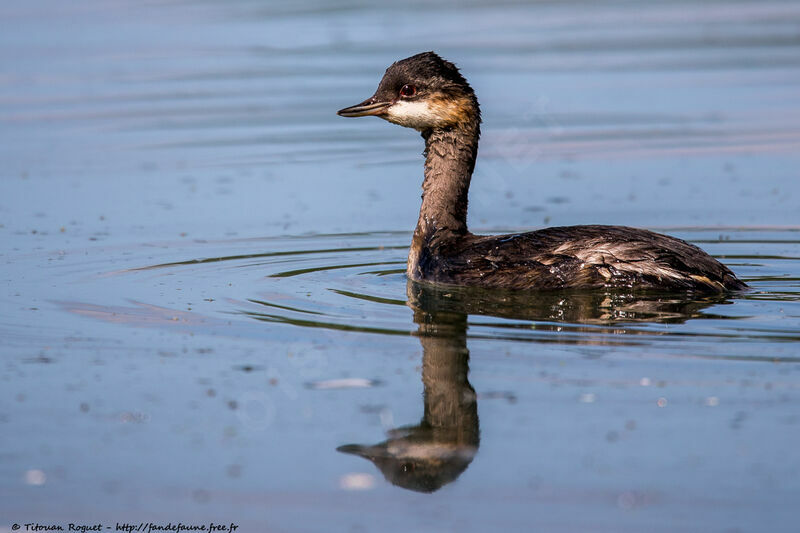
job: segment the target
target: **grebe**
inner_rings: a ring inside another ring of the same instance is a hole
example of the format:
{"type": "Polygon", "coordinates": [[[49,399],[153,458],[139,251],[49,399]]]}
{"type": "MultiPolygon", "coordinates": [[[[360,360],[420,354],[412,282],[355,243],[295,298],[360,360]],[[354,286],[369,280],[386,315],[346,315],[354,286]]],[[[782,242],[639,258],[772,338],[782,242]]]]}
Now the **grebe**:
{"type": "Polygon", "coordinates": [[[549,228],[525,233],[489,236],[473,235],[466,226],[469,185],[476,160],[481,121],[479,105],[473,90],[454,64],[431,52],[424,52],[394,63],[386,71],[374,95],[360,104],[337,111],[343,117],[377,116],[390,122],[420,131],[425,143],[425,159],[422,204],[408,257],[407,275],[411,280],[501,289],[582,289],[615,288],[686,290],[719,292],[747,288],[731,271],[697,247],[676,238],[640,229],[618,226],[591,225],[549,228]]]}

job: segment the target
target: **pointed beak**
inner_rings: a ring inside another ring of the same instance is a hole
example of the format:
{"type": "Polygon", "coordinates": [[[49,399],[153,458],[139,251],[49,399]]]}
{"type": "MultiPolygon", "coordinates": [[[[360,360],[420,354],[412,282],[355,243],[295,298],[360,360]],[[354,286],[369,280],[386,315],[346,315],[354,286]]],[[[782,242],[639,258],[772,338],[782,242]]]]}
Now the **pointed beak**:
{"type": "Polygon", "coordinates": [[[337,451],[343,453],[360,456],[369,459],[374,453],[373,447],[354,444],[346,445],[337,447],[337,451]]]}
{"type": "Polygon", "coordinates": [[[361,103],[356,105],[339,110],[337,114],[344,117],[376,116],[381,114],[393,103],[380,101],[374,96],[361,103]]]}

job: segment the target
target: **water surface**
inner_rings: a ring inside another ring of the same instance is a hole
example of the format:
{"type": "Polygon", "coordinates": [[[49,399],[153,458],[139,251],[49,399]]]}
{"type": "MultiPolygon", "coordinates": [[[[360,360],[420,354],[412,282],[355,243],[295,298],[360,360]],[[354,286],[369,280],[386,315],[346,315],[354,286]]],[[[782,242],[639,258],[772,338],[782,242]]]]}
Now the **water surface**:
{"type": "Polygon", "coordinates": [[[794,2],[539,2],[528,4],[422,3],[86,2],[77,5],[41,0],[1,7],[0,63],[0,261],[5,289],[0,297],[0,532],[16,523],[235,522],[245,531],[793,531],[800,492],[797,403],[800,398],[800,163],[800,7],[794,2]],[[333,113],[370,95],[389,62],[429,48],[458,63],[482,100],[484,132],[470,199],[470,225],[481,232],[515,231],[557,224],[608,223],[649,227],[697,243],[750,283],[752,291],[728,296],[610,293],[501,294],[410,285],[402,272],[419,201],[422,143],[417,134],[377,120],[344,121],[333,113]]]}

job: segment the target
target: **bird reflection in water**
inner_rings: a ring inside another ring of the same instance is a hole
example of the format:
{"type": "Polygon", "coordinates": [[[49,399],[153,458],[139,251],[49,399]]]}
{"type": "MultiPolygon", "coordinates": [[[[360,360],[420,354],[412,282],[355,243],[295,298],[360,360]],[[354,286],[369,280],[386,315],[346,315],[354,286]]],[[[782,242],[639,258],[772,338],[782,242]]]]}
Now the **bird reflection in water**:
{"type": "MultiPolygon", "coordinates": [[[[424,413],[420,424],[393,429],[384,442],[372,445],[348,444],[336,449],[341,452],[360,456],[372,461],[392,484],[409,490],[430,493],[455,480],[465,471],[478,451],[480,435],[476,393],[468,381],[467,316],[473,314],[527,320],[579,323],[595,329],[599,325],[608,325],[611,333],[626,333],[619,325],[627,323],[679,323],[691,318],[712,317],[701,311],[709,306],[728,302],[723,295],[704,296],[698,299],[696,295],[675,293],[646,293],[590,291],[576,292],[506,292],[471,288],[439,286],[409,281],[407,288],[407,305],[413,309],[418,336],[423,349],[422,376],[424,387],[424,413]]],[[[596,338],[592,342],[605,343],[596,338]]]]}
{"type": "Polygon", "coordinates": [[[467,378],[469,354],[466,344],[467,315],[459,311],[431,310],[428,299],[436,296],[430,287],[408,282],[408,304],[414,311],[414,320],[418,327],[417,334],[423,349],[422,376],[424,387],[424,414],[420,424],[395,429],[390,432],[388,441],[373,445],[347,445],[337,448],[341,452],[353,454],[369,459],[380,469],[388,481],[400,487],[421,492],[432,492],[455,479],[468,467],[477,451],[480,439],[476,395],[467,378]]]}

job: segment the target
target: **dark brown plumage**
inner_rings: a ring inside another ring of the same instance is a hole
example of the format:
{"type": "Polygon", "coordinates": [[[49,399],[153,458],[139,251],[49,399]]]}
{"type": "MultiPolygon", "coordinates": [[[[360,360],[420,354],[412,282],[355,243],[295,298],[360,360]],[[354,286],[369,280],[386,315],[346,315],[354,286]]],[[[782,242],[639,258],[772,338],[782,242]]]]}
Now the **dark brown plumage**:
{"type": "Polygon", "coordinates": [[[498,236],[477,236],[469,233],[444,239],[414,239],[417,257],[411,277],[443,283],[517,289],[543,288],[554,289],[577,288],[619,288],[709,290],[715,291],[741,289],[746,286],[728,269],[697,247],[675,238],[636,228],[594,225],[589,226],[555,227],[533,232],[498,236]]]}
{"type": "Polygon", "coordinates": [[[360,104],[338,111],[340,115],[350,117],[373,115],[420,131],[425,141],[425,176],[420,214],[408,258],[407,273],[409,279],[459,285],[511,289],[617,288],[685,290],[715,292],[744,289],[748,287],[726,267],[695,246],[675,238],[640,229],[601,225],[560,227],[525,233],[494,236],[481,236],[470,233],[466,226],[469,186],[476,159],[480,129],[480,107],[472,89],[455,66],[431,51],[396,62],[388,68],[375,94],[360,104]]]}

